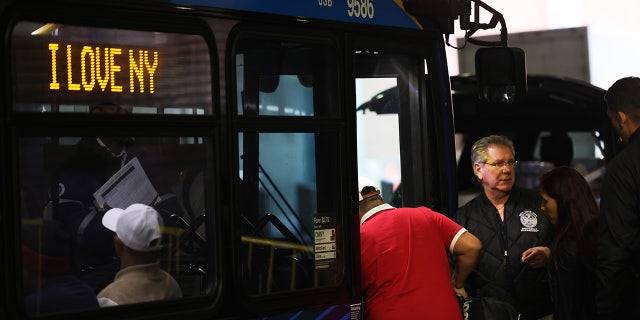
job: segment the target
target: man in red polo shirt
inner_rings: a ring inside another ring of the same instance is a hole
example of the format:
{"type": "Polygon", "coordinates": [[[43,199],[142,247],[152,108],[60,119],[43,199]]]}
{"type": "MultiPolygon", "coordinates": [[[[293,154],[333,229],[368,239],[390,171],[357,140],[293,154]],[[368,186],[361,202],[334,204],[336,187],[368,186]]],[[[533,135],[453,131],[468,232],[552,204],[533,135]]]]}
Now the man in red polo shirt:
{"type": "Polygon", "coordinates": [[[376,188],[368,186],[363,188],[360,194],[361,198],[359,205],[362,279],[362,289],[365,300],[365,315],[368,320],[387,319],[462,319],[462,314],[455,294],[458,293],[467,298],[463,283],[476,264],[478,253],[481,248],[481,242],[465,229],[445,216],[425,207],[409,208],[395,208],[385,203],[376,188]],[[457,264],[452,275],[450,269],[448,251],[456,256],[457,264]]]}

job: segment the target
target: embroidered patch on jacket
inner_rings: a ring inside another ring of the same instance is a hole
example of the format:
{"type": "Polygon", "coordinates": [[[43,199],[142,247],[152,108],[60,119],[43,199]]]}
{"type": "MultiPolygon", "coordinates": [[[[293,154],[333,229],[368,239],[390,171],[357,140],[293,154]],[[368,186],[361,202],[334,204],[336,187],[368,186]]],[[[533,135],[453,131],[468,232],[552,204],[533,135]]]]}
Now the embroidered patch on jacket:
{"type": "Polygon", "coordinates": [[[521,232],[538,232],[537,225],[538,221],[537,219],[537,215],[534,211],[525,210],[519,214],[520,220],[523,226],[521,230],[521,232]]]}

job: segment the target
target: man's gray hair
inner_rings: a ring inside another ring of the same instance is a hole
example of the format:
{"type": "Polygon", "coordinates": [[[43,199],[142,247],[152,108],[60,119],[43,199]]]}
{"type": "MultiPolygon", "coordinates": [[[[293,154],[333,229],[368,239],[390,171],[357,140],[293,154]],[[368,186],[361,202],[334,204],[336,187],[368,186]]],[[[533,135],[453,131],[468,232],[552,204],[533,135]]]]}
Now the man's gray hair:
{"type": "Polygon", "coordinates": [[[497,145],[507,147],[515,157],[515,152],[514,148],[513,143],[508,137],[501,135],[491,135],[482,138],[476,141],[473,145],[471,149],[471,162],[473,167],[475,163],[480,163],[488,161],[488,151],[489,146],[493,145],[497,145]]]}

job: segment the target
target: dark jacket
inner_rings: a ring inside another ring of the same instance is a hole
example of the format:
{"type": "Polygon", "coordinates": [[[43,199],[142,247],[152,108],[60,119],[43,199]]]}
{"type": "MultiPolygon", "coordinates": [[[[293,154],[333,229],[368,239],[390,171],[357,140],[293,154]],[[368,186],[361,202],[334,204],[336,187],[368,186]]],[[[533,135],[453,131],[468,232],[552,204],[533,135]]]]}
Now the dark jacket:
{"type": "Polygon", "coordinates": [[[526,319],[531,317],[535,318],[552,313],[548,276],[546,268],[533,269],[521,262],[522,253],[529,248],[539,246],[549,246],[553,235],[552,227],[547,217],[540,210],[541,199],[538,192],[530,190],[514,187],[504,209],[505,221],[501,221],[496,209],[484,193],[473,199],[458,210],[454,219],[482,241],[483,245],[476,268],[467,281],[470,295],[481,297],[492,297],[513,303],[526,319]]]}
{"type": "MultiPolygon", "coordinates": [[[[587,320],[596,320],[595,294],[595,247],[591,244],[586,245],[582,244],[575,231],[566,234],[559,243],[553,254],[553,258],[549,266],[551,279],[552,297],[554,305],[554,320],[572,320],[576,319],[587,320]]],[[[590,232],[594,232],[596,227],[594,225],[584,231],[590,232]]]]}
{"type": "Polygon", "coordinates": [[[607,165],[601,198],[601,213],[599,223],[597,283],[597,301],[598,313],[603,315],[603,319],[633,318],[638,316],[635,309],[640,303],[640,282],[639,278],[640,268],[640,130],[637,130],[630,138],[626,147],[607,165]]]}
{"type": "Polygon", "coordinates": [[[48,282],[36,292],[27,295],[24,299],[25,308],[28,314],[32,316],[63,312],[69,312],[100,308],[94,291],[88,285],[77,278],[73,276],[63,276],[48,282]]]}

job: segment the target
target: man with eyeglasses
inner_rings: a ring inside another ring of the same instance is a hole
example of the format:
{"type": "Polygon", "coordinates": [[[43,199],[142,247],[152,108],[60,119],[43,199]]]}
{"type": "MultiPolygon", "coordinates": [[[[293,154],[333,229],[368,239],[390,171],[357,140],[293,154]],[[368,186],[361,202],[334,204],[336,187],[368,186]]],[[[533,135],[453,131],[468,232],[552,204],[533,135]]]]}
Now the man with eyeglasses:
{"type": "Polygon", "coordinates": [[[541,199],[538,191],[515,187],[515,168],[517,164],[513,143],[509,138],[499,135],[491,135],[480,139],[473,144],[471,151],[472,170],[483,188],[482,193],[457,210],[454,220],[479,238],[483,244],[476,268],[469,277],[465,285],[467,292],[473,297],[489,297],[512,303],[521,315],[521,319],[551,319],[553,308],[550,296],[548,277],[545,266],[551,256],[549,246],[553,235],[552,226],[546,215],[541,212],[541,199]]]}

